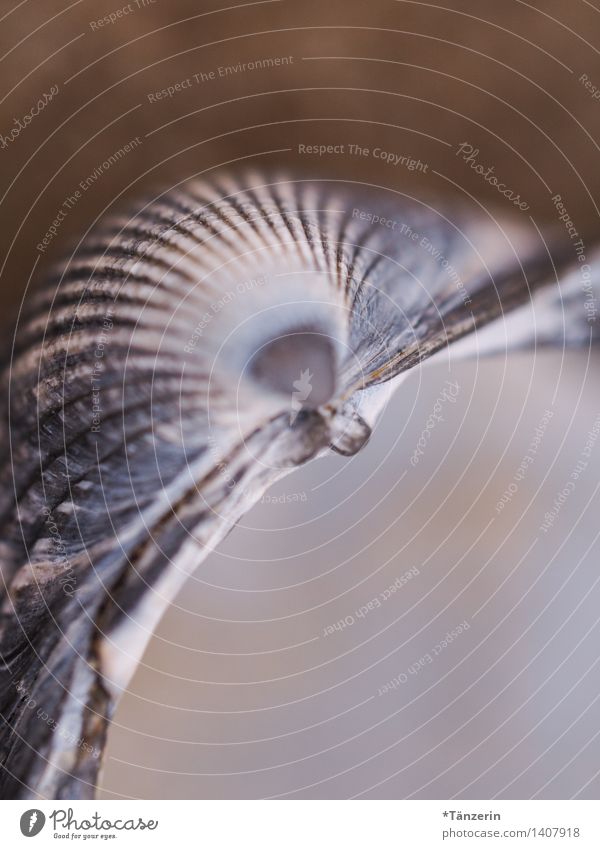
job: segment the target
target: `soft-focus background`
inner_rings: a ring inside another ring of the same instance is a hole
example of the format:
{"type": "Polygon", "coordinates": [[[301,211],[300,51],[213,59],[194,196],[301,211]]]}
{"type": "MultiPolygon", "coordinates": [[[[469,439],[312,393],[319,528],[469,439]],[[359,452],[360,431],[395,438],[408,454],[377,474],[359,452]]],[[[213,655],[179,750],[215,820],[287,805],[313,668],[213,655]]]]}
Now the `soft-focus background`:
{"type": "MultiPolygon", "coordinates": [[[[106,797],[453,797],[598,797],[599,777],[598,560],[597,528],[600,449],[596,444],[599,416],[597,361],[586,354],[538,352],[530,355],[460,364],[445,356],[411,375],[391,403],[368,448],[350,461],[332,456],[312,463],[274,488],[206,562],[165,617],[116,716],[100,793],[106,797]],[[518,472],[533,443],[536,447],[524,474],[518,472]],[[437,404],[443,420],[427,428],[437,404]],[[422,437],[426,446],[412,465],[411,458],[422,437]]],[[[59,2],[25,0],[0,5],[0,285],[7,322],[25,290],[101,216],[134,196],[239,163],[384,185],[420,197],[455,198],[507,213],[511,206],[456,154],[463,141],[525,200],[540,227],[559,224],[552,196],[558,193],[588,242],[598,230],[600,99],[600,12],[588,1],[442,0],[437,5],[402,0],[227,3],[155,0],[59,2]],[[298,155],[298,144],[358,144],[420,159],[428,168],[412,172],[371,157],[298,155]],[[42,252],[37,246],[80,183],[93,175],[42,252]],[[17,122],[52,88],[58,89],[42,111],[10,140],[17,122]],[[135,148],[105,169],[103,162],[136,138],[135,148]],[[272,66],[248,71],[238,66],[259,60],[272,66]],[[171,97],[156,92],[180,85],[171,97]]]]}
{"type": "Polygon", "coordinates": [[[349,461],[334,456],[316,461],[272,489],[201,568],[164,619],[116,719],[104,781],[105,788],[121,795],[205,798],[283,796],[302,798],[409,797],[597,798],[600,790],[599,655],[600,581],[598,531],[600,444],[547,532],[540,529],[585,449],[588,431],[600,428],[597,382],[585,355],[539,355],[451,367],[443,363],[412,375],[390,405],[367,449],[349,461]],[[443,408],[415,467],[410,461],[437,402],[443,408]],[[533,443],[533,459],[505,507],[496,510],[533,443]],[[444,647],[440,641],[466,621],[468,626],[444,647]],[[448,380],[457,400],[444,400],[448,380]],[[395,689],[379,692],[396,678],[395,689]],[[398,578],[400,587],[385,599],[398,578]]]}

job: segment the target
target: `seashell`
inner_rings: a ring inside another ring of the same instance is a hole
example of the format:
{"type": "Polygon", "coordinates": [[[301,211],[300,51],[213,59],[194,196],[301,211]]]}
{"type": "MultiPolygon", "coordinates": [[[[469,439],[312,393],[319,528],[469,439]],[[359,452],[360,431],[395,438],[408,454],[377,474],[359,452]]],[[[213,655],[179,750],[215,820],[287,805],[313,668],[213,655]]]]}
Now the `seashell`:
{"type": "Polygon", "coordinates": [[[331,449],[350,456],[365,444],[387,399],[409,370],[451,346],[457,356],[478,355],[536,344],[583,345],[598,337],[589,306],[598,291],[598,254],[590,254],[590,279],[584,288],[572,249],[557,237],[548,245],[538,232],[519,221],[487,218],[455,205],[428,204],[390,190],[340,182],[261,174],[224,176],[172,190],[102,225],[29,297],[20,314],[11,361],[3,376],[9,400],[3,427],[0,499],[3,592],[0,622],[1,791],[7,797],[87,798],[93,794],[110,717],[164,608],[194,569],[270,484],[307,460],[331,449]],[[41,705],[49,721],[41,724],[31,707],[41,705]]]}

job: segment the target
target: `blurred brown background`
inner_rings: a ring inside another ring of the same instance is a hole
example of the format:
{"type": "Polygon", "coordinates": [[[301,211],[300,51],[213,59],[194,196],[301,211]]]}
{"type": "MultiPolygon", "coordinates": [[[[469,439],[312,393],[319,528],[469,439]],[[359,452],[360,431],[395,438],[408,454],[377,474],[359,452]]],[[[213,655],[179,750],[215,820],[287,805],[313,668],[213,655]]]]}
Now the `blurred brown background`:
{"type": "Polygon", "coordinates": [[[67,197],[109,156],[138,135],[143,143],[97,179],[64,221],[43,260],[63,253],[70,238],[79,237],[104,209],[120,204],[122,195],[135,195],[238,160],[263,166],[284,165],[383,184],[415,192],[468,192],[498,202],[498,194],[456,156],[456,145],[465,141],[480,149],[479,158],[525,198],[540,219],[554,216],[548,189],[562,194],[580,230],[593,223],[599,179],[597,163],[600,103],[578,78],[585,73],[590,84],[600,85],[600,13],[589,3],[552,1],[527,4],[520,0],[424,3],[401,0],[331,0],[273,0],[243,4],[150,0],[60,3],[28,0],[18,4],[2,3],[0,132],[4,137],[53,84],[59,93],[16,139],[0,151],[0,186],[2,193],[2,287],[8,302],[18,299],[37,253],[35,249],[67,197]],[[298,157],[297,144],[326,142],[369,145],[419,158],[429,166],[426,175],[392,166],[372,157],[298,157]],[[294,57],[288,64],[219,76],[218,69],[275,57],[294,57]],[[190,78],[194,84],[153,103],[148,96],[190,78]],[[196,84],[193,75],[212,72],[216,79],[196,84]],[[113,23],[98,25],[102,16],[120,14],[113,23]]]}
{"type": "MultiPolygon", "coordinates": [[[[167,616],[116,718],[103,784],[103,794],[183,797],[327,796],[598,796],[597,645],[596,535],[598,455],[549,535],[538,528],[579,455],[597,414],[597,393],[587,356],[556,354],[452,367],[462,391],[416,469],[406,465],[447,374],[445,365],[414,375],[393,403],[368,450],[350,463],[334,458],[318,462],[283,482],[273,494],[299,496],[284,503],[263,502],[210,560],[167,616]],[[556,414],[535,464],[501,518],[493,507],[515,473],[543,411],[551,403],[556,414]],[[365,619],[326,638],[323,630],[368,602],[416,564],[420,574],[365,619]],[[464,619],[471,627],[399,689],[378,697],[378,688],[416,663],[464,619]]],[[[58,3],[25,1],[0,6],[0,135],[6,139],[43,94],[58,86],[56,96],[0,152],[2,299],[5,317],[19,301],[32,272],[35,278],[102,214],[134,196],[239,162],[382,184],[414,194],[469,195],[508,212],[511,207],[455,154],[461,141],[479,149],[478,158],[529,203],[536,222],[557,223],[550,195],[560,193],[580,232],[597,231],[600,63],[600,12],[584,0],[450,2],[279,0],[242,4],[154,0],[58,3]],[[411,172],[370,156],[299,156],[298,144],[361,144],[421,159],[428,171],[411,172]],[[46,252],[35,248],[80,182],[100,172],[64,217],[46,252]],[[235,65],[290,56],[286,64],[235,72],[235,65]],[[141,142],[107,170],[101,164],[135,137],[141,142]],[[170,98],[155,93],[191,79],[170,98]]]]}

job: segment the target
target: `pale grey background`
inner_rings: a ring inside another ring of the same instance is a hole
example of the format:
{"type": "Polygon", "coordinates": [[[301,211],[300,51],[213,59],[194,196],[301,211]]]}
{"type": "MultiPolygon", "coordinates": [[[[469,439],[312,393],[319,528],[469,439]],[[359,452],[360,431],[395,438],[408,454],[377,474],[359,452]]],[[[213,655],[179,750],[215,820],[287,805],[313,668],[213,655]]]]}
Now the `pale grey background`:
{"type": "Polygon", "coordinates": [[[587,353],[538,353],[449,365],[447,357],[411,375],[390,404],[367,449],[349,461],[334,455],[315,461],[278,484],[269,495],[307,496],[305,501],[259,504],[199,570],[164,618],[117,713],[110,740],[101,796],[218,798],[275,796],[300,797],[544,798],[597,797],[600,786],[598,623],[600,606],[598,520],[599,445],[547,534],[539,526],[574,468],[600,410],[595,363],[587,353]],[[555,411],[536,455],[510,504],[498,516],[495,506],[520,465],[546,408],[555,411]],[[445,402],[423,458],[411,469],[409,459],[447,378],[459,382],[457,403],[445,402]],[[415,565],[420,573],[383,604],[359,620],[354,613],[415,565]],[[411,676],[408,669],[464,619],[471,625],[430,664],[411,676]],[[378,688],[403,671],[409,680],[392,692],[378,696],[378,688]],[[323,630],[351,614],[357,622],[327,637],[323,630]]]}

